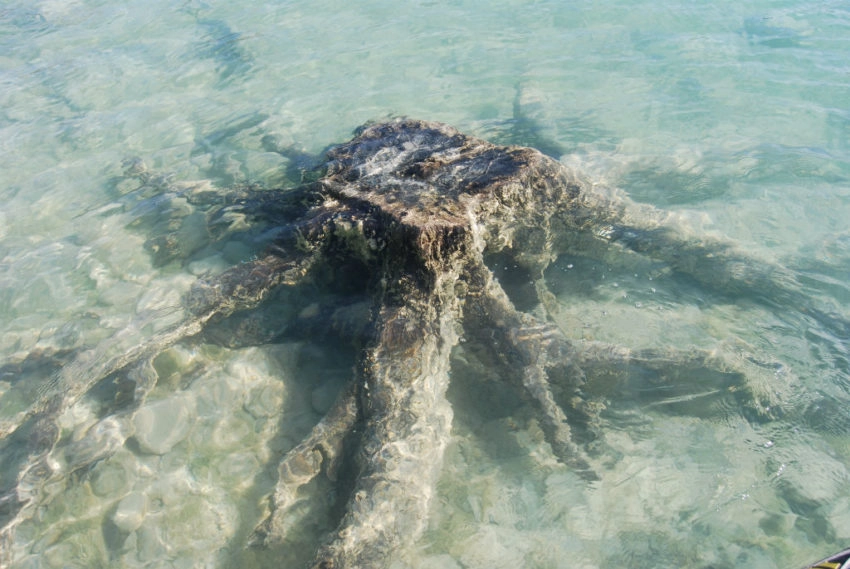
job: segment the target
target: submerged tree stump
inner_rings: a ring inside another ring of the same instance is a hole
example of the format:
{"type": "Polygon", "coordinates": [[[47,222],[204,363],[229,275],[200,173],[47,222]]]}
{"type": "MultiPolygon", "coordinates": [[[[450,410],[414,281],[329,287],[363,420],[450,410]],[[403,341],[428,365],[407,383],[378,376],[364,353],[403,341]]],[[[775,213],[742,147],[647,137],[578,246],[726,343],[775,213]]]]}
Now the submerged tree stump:
{"type": "MultiPolygon", "coordinates": [[[[25,477],[29,489],[54,476],[45,457],[56,441],[56,416],[109,374],[128,373],[135,392],[128,398],[139,402],[152,384],[144,363],[173,343],[202,331],[208,322],[255,309],[276,287],[293,286],[320,276],[327,290],[343,291],[303,329],[327,329],[362,345],[355,377],[307,438],[283,456],[269,517],[256,528],[250,543],[261,546],[278,542],[287,536],[288,513],[302,485],[324,475],[344,489],[346,503],[338,527],[316,553],[314,567],[385,568],[396,554],[422,534],[452,426],[452,408],[446,398],[453,349],[460,340],[515,381],[534,406],[547,441],[557,459],[589,480],[597,476],[593,462],[570,428],[577,425],[594,436],[596,405],[585,396],[584,386],[601,378],[613,385],[625,382],[634,370],[656,374],[662,381],[693,374],[732,394],[747,417],[768,419],[775,404],[771,390],[752,380],[751,370],[716,351],[634,350],[600,343],[571,341],[544,314],[555,302],[544,281],[544,271],[559,254],[578,251],[593,256],[617,246],[659,259],[713,289],[803,311],[846,334],[845,320],[811,305],[793,272],[751,257],[727,241],[696,236],[677,215],[633,202],[616,190],[597,188],[555,160],[529,148],[496,146],[439,123],[401,120],[364,127],[353,140],[329,150],[318,180],[291,190],[263,190],[249,186],[220,191],[218,206],[279,227],[278,237],[263,257],[196,283],[184,300],[185,318],[137,347],[108,358],[103,347],[81,354],[61,368],[28,411],[1,424],[6,446],[34,432],[13,476],[4,481],[2,502],[7,533],[39,502],[38,494],[21,490],[25,477]],[[530,275],[540,309],[531,313],[518,310],[486,263],[493,254],[508,260],[530,275]]],[[[147,184],[152,177],[136,163],[131,172],[147,184]]]]}

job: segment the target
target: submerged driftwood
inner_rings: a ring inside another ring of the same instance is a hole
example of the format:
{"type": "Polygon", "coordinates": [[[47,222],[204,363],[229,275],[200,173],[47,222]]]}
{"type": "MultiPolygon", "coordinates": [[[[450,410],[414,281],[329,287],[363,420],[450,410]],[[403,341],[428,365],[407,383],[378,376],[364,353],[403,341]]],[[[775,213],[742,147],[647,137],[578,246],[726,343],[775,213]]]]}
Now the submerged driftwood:
{"type": "MultiPolygon", "coordinates": [[[[220,193],[220,210],[239,210],[281,228],[274,245],[262,257],[196,283],[184,300],[186,317],[138,346],[106,358],[104,346],[80,355],[57,372],[28,411],[1,424],[4,444],[20,446],[13,476],[6,477],[0,502],[7,534],[38,501],[38,483],[52,477],[47,456],[58,438],[57,416],[105,376],[121,372],[130,378],[129,400],[141,401],[154,380],[146,363],[169,345],[202,331],[208,322],[257,307],[276,287],[297,285],[317,275],[352,301],[318,312],[316,327],[334,327],[342,337],[354,337],[362,346],[355,378],[305,440],[283,456],[269,517],[256,528],[250,543],[263,546],[285,538],[289,509],[297,501],[299,489],[319,475],[336,481],[341,469],[354,475],[342,487],[349,489],[339,526],[315,555],[314,567],[382,567],[423,532],[452,422],[452,409],[446,398],[453,347],[460,341],[502,369],[502,376],[514,379],[534,406],[547,441],[558,459],[590,480],[596,476],[592,462],[573,434],[571,424],[593,432],[596,408],[584,395],[583,385],[601,378],[616,385],[636,369],[657,375],[663,381],[694,373],[731,393],[748,416],[770,418],[771,392],[751,380],[744,368],[717,351],[632,350],[600,343],[570,341],[558,327],[540,316],[555,304],[543,278],[544,271],[559,254],[578,251],[591,256],[616,245],[656,258],[713,289],[802,310],[832,327],[846,327],[844,320],[810,306],[793,272],[753,258],[728,242],[694,235],[677,215],[633,202],[619,192],[595,187],[550,157],[530,148],[496,146],[439,123],[402,120],[365,127],[353,140],[329,150],[321,179],[290,191],[272,191],[243,187],[220,193]],[[517,310],[484,259],[496,254],[529,273],[542,308],[533,314],[517,310]]],[[[133,174],[147,182],[149,175],[138,167],[133,174]]],[[[108,444],[91,462],[109,454],[108,444]]]]}

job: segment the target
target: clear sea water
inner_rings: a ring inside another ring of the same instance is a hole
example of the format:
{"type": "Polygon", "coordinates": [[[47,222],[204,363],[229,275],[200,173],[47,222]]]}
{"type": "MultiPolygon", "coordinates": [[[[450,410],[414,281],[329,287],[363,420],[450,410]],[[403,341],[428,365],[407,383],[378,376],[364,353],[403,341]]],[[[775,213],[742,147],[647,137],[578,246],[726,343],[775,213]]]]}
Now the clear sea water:
{"type": "MultiPolygon", "coordinates": [[[[700,2],[459,0],[453,1],[202,1],[4,0],[0,3],[0,363],[18,360],[36,348],[90,348],[124,330],[127,346],[143,340],[150,329],[125,330],[138,314],[175,302],[197,275],[226,268],[259,252],[256,241],[235,238],[206,245],[201,228],[185,229],[183,239],[201,244],[184,259],[156,265],[144,244],[156,227],[156,195],[137,195],[121,176],[123,158],[137,157],[177,181],[285,183],[298,164],[261,147],[265,134],[310,155],[347,138],[363,122],[401,115],[443,121],[485,138],[545,147],[601,183],[622,187],[636,200],[690,214],[700,228],[726,234],[757,254],[804,272],[817,301],[850,315],[850,5],[846,1],[766,0],[700,2]],[[520,141],[508,139],[518,119],[531,126],[520,141]]],[[[744,346],[754,359],[782,362],[782,371],[762,379],[784,408],[781,418],[767,422],[749,420],[741,409],[718,403],[711,386],[696,385],[676,398],[638,388],[610,394],[603,419],[611,455],[597,482],[588,483],[554,460],[530,411],[496,383],[477,383],[460,353],[451,393],[456,422],[426,534],[395,561],[397,567],[462,569],[602,567],[795,568],[850,544],[850,369],[847,338],[832,334],[790,308],[719,297],[642,259],[561,259],[546,275],[563,306],[557,320],[569,335],[639,347],[744,346]]],[[[0,558],[12,568],[131,567],[297,567],[307,561],[330,523],[320,487],[315,488],[316,511],[283,548],[244,549],[245,538],[265,514],[279,454],[299,441],[321,416],[322,399],[348,379],[352,360],[325,346],[289,342],[234,350],[210,343],[178,345],[159,359],[160,381],[135,415],[116,417],[117,426],[137,433],[112,454],[84,470],[51,479],[41,504],[21,522],[0,558]]],[[[75,460],[74,444],[96,420],[84,399],[62,417],[63,442],[50,456],[60,471],[75,460]]],[[[5,376],[0,379],[0,410],[8,415],[20,409],[20,386],[5,376]]]]}

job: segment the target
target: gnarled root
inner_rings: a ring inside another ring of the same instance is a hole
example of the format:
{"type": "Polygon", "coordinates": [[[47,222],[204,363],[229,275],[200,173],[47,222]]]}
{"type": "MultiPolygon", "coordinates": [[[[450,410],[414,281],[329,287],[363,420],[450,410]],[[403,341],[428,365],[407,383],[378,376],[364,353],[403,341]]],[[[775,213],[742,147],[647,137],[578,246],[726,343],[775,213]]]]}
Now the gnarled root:
{"type": "Polygon", "coordinates": [[[517,311],[504,291],[483,264],[473,271],[479,285],[477,303],[467,304],[466,332],[476,334],[476,344],[484,347],[490,358],[502,364],[509,377],[521,378],[523,388],[538,410],[541,428],[556,457],[590,480],[596,477],[583,450],[575,442],[575,434],[568,421],[583,426],[585,439],[600,438],[599,413],[604,407],[603,401],[610,393],[634,390],[636,399],[650,399],[649,406],[679,409],[702,417],[723,413],[731,406],[749,420],[770,420],[780,411],[777,380],[778,375],[787,382],[790,375],[787,369],[775,362],[759,362],[745,349],[720,348],[713,350],[630,349],[598,342],[572,342],[555,325],[541,322],[530,314],[517,311]]]}
{"type": "Polygon", "coordinates": [[[351,384],[342,391],[327,414],[312,430],[309,436],[298,445],[287,452],[278,467],[279,478],[275,491],[270,500],[271,512],[265,520],[260,523],[249,538],[249,545],[258,546],[266,546],[282,539],[287,531],[288,513],[300,500],[308,498],[300,495],[299,490],[323,472],[331,481],[335,481],[344,453],[343,442],[355,427],[359,415],[355,384],[351,384]]]}
{"type": "MultiPolygon", "coordinates": [[[[460,302],[457,298],[412,290],[405,305],[396,307],[384,306],[377,318],[378,339],[374,347],[364,354],[361,366],[365,390],[362,399],[364,418],[363,446],[358,456],[360,470],[345,516],[329,542],[318,551],[313,568],[366,567],[378,569],[387,566],[399,549],[415,540],[423,532],[446,446],[450,438],[452,409],[445,395],[449,380],[450,353],[458,339],[454,327],[460,302]]],[[[454,280],[446,277],[448,288],[454,280]]]]}
{"type": "Polygon", "coordinates": [[[466,332],[477,336],[474,343],[488,348],[489,356],[505,368],[507,377],[519,379],[524,390],[538,410],[542,430],[556,457],[590,481],[597,478],[585,454],[575,442],[568,418],[560,405],[556,402],[550,382],[550,373],[556,368],[567,376],[564,383],[572,384],[576,390],[585,382],[582,369],[572,364],[573,347],[560,330],[553,325],[541,322],[529,314],[518,311],[485,265],[481,263],[472,269],[472,281],[478,284],[476,303],[469,303],[465,314],[466,332]]]}
{"type": "Polygon", "coordinates": [[[713,350],[692,349],[688,350],[659,349],[655,348],[635,350],[599,342],[576,343],[575,363],[585,371],[588,382],[585,388],[586,393],[604,397],[615,391],[619,394],[632,390],[635,399],[650,407],[675,409],[699,416],[716,416],[725,412],[723,401],[734,401],[734,413],[743,414],[746,419],[759,422],[773,419],[782,412],[782,394],[794,375],[780,362],[757,360],[746,346],[724,344],[713,350]]]}

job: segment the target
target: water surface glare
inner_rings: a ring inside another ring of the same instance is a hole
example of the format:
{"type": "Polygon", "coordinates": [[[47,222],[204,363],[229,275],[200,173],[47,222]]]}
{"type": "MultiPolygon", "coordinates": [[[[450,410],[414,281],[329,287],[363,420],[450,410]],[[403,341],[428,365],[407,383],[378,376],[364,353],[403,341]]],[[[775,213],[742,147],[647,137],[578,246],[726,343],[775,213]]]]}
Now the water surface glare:
{"type": "MultiPolygon", "coordinates": [[[[0,425],[24,411],[49,377],[8,367],[36,350],[78,350],[106,345],[116,353],[140,343],[167,320],[194,279],[255,257],[271,236],[260,227],[234,232],[217,241],[191,205],[122,178],[124,160],[137,157],[163,176],[161,188],[204,179],[220,187],[246,182],[292,187],[328,145],[345,141],[364,122],[403,116],[442,121],[487,140],[537,147],[602,184],[620,187],[635,199],[686,215],[697,230],[725,235],[797,272],[816,305],[850,317],[850,10],[846,2],[797,0],[696,3],[673,2],[520,0],[244,2],[137,0],[9,0],[0,4],[0,367],[0,425]],[[169,232],[165,219],[185,211],[174,258],[162,257],[151,237],[169,232]],[[286,153],[269,151],[269,137],[286,153]]],[[[590,483],[555,460],[529,405],[461,345],[454,351],[450,397],[456,419],[425,535],[392,566],[431,569],[611,567],[795,568],[846,546],[850,538],[850,338],[789,307],[721,296],[645,257],[615,253],[602,257],[560,257],[544,275],[558,302],[552,318],[570,337],[641,347],[716,348],[747,360],[759,385],[781,406],[772,422],[750,417],[733,392],[697,379],[662,385],[640,376],[615,391],[588,386],[603,401],[604,446],[587,443],[599,463],[600,480],[590,483]]],[[[238,348],[213,335],[168,349],[154,361],[156,383],[143,405],[98,422],[107,387],[84,397],[61,416],[61,441],[47,459],[57,473],[42,487],[29,488],[37,473],[16,481],[23,443],[5,442],[0,455],[0,489],[41,495],[0,551],[0,565],[12,569],[124,567],[300,567],[335,523],[334,486],[320,479],[309,487],[297,528],[283,546],[263,550],[243,545],[267,512],[281,454],[304,439],[350,376],[356,355],[338,346],[295,340],[238,348]]],[[[264,315],[267,319],[293,318],[285,292],[264,315]]],[[[522,294],[523,277],[503,266],[499,278],[522,294]]]]}

